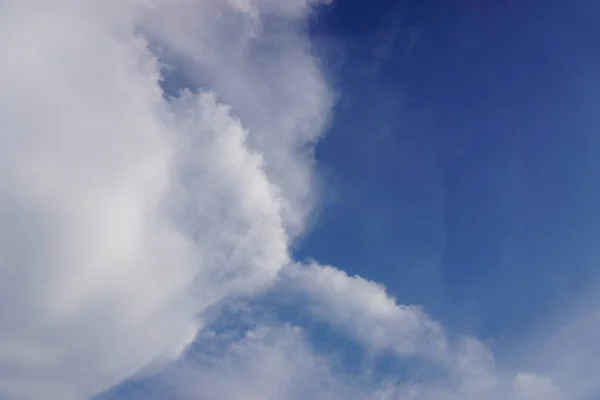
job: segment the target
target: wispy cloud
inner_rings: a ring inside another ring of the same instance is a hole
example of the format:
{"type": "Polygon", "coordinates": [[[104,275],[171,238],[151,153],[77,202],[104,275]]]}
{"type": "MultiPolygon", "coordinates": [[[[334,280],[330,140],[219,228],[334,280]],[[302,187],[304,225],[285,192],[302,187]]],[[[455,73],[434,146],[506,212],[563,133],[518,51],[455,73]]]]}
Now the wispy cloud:
{"type": "Polygon", "coordinates": [[[563,395],[550,380],[536,375],[499,371],[490,350],[476,338],[452,338],[419,307],[399,305],[378,285],[328,266],[295,264],[290,258],[288,247],[303,228],[317,198],[312,150],[327,123],[333,96],[325,81],[302,26],[313,2],[305,0],[173,0],[84,0],[9,0],[0,4],[0,36],[4,41],[0,62],[0,228],[0,397],[15,399],[88,399],[136,375],[165,370],[160,375],[175,383],[171,399],[276,399],[285,398],[350,399],[560,399],[563,395]],[[442,369],[441,377],[420,382],[387,381],[385,385],[337,371],[331,359],[315,350],[301,328],[278,320],[252,320],[248,328],[215,329],[209,318],[222,303],[254,296],[271,287],[287,290],[315,319],[323,321],[364,346],[399,358],[418,357],[442,369]],[[200,88],[169,98],[161,88],[161,64],[172,63],[200,88]]]}

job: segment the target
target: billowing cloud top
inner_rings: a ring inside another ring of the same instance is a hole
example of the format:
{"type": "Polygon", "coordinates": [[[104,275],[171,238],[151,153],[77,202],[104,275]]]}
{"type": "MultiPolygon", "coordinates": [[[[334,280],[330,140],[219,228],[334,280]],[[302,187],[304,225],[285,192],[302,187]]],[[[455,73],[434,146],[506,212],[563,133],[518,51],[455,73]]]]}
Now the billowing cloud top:
{"type": "Polygon", "coordinates": [[[223,399],[341,398],[386,399],[561,399],[565,396],[548,377],[498,370],[489,349],[474,338],[452,338],[418,307],[398,305],[381,286],[328,266],[296,264],[287,248],[302,231],[317,198],[311,151],[326,126],[333,98],[301,26],[315,1],[301,0],[83,0],[7,0],[0,5],[0,34],[3,54],[0,58],[0,279],[0,399],[89,399],[132,377],[172,365],[165,378],[178,383],[170,394],[144,393],[143,398],[223,399]],[[323,321],[366,348],[402,359],[419,358],[441,370],[437,377],[420,382],[378,381],[364,377],[353,383],[325,355],[316,353],[300,327],[264,317],[253,319],[239,336],[212,327],[220,305],[254,297],[270,287],[286,290],[316,320],[323,321]],[[176,94],[164,92],[163,75],[173,66],[195,86],[176,94]]]}

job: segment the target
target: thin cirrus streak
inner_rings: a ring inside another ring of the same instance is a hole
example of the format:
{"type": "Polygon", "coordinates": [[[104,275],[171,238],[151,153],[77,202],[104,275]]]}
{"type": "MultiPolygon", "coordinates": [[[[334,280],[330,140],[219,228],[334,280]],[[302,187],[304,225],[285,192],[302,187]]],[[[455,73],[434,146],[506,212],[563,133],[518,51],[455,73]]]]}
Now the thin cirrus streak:
{"type": "MultiPolygon", "coordinates": [[[[376,399],[565,399],[550,379],[531,374],[499,371],[488,348],[474,338],[451,340],[442,327],[417,307],[398,305],[379,285],[328,266],[296,264],[290,259],[289,244],[302,232],[317,199],[312,150],[326,126],[334,95],[325,81],[301,24],[315,2],[260,0],[181,0],[75,1],[9,0],[0,4],[0,33],[4,53],[0,60],[0,85],[4,94],[0,103],[0,399],[88,399],[138,374],[171,365],[167,376],[178,385],[165,397],[189,399],[365,398],[376,399]],[[362,378],[359,385],[335,371],[328,358],[312,349],[301,328],[278,321],[256,319],[242,336],[235,338],[210,330],[205,311],[235,298],[249,298],[273,287],[291,292],[316,320],[322,320],[367,347],[399,357],[420,357],[443,368],[443,377],[433,381],[376,383],[362,378]],[[183,92],[175,97],[165,95],[161,86],[163,62],[176,61],[203,90],[183,92]],[[195,340],[194,346],[214,351],[183,352],[195,340]],[[149,48],[165,50],[172,60],[163,59],[149,48]]],[[[144,393],[144,398],[158,398],[158,393],[144,393]]]]}

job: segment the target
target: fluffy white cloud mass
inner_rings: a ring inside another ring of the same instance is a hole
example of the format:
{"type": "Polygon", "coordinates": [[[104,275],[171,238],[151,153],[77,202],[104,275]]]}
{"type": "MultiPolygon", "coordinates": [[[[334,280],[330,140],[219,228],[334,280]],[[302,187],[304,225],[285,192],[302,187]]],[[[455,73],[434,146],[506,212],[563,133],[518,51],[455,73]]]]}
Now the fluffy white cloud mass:
{"type": "MultiPolygon", "coordinates": [[[[176,99],[165,99],[161,89],[159,64],[140,32],[145,28],[144,19],[178,7],[176,3],[105,1],[18,1],[3,2],[0,21],[4,52],[0,66],[0,86],[5,94],[0,101],[0,291],[2,298],[0,309],[0,393],[10,398],[32,398],[81,399],[113,385],[146,366],[176,356],[195,337],[200,311],[228,296],[252,293],[270,282],[287,260],[288,231],[297,225],[291,212],[304,198],[288,192],[266,170],[267,156],[250,147],[248,132],[229,107],[219,103],[214,93],[185,94],[176,99]]],[[[227,9],[222,3],[205,1],[180,5],[199,16],[214,18],[226,10],[234,17],[245,18],[245,10],[227,9]]],[[[285,114],[290,137],[308,116],[316,131],[323,117],[301,108],[298,115],[285,114]]],[[[305,144],[315,136],[274,146],[280,157],[295,153],[294,146],[305,144]]],[[[318,74],[313,85],[326,92],[318,74]]],[[[257,86],[261,82],[239,76],[257,86]]]]}
{"type": "Polygon", "coordinates": [[[489,349],[473,338],[450,340],[442,327],[418,308],[398,305],[380,286],[331,267],[291,263],[288,246],[303,230],[316,198],[312,151],[326,124],[333,98],[301,26],[315,0],[6,0],[0,3],[0,36],[3,40],[0,61],[0,132],[0,399],[80,400],[90,398],[130,378],[174,362],[197,337],[195,345],[213,352],[190,351],[166,374],[178,389],[168,398],[199,399],[418,399],[563,399],[551,380],[534,375],[498,372],[489,349]],[[374,382],[346,377],[326,356],[315,353],[300,328],[280,323],[255,322],[240,338],[208,331],[205,311],[236,298],[250,297],[273,285],[295,294],[314,318],[328,324],[364,346],[399,358],[416,357],[441,368],[443,377],[423,382],[374,382]],[[199,89],[170,96],[163,91],[162,75],[173,66],[199,89]]]}

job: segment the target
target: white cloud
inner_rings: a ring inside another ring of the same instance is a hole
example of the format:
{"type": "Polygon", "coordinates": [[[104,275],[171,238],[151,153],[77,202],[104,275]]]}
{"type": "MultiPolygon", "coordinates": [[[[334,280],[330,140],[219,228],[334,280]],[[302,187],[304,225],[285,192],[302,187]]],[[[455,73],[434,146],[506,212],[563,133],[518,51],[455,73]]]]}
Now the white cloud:
{"type": "Polygon", "coordinates": [[[308,266],[296,265],[285,268],[282,286],[289,291],[297,291],[306,297],[306,303],[314,316],[340,328],[341,331],[349,332],[359,340],[380,351],[391,351],[403,356],[423,356],[438,361],[445,361],[449,355],[449,348],[443,329],[440,324],[430,319],[419,307],[399,305],[386,292],[382,286],[359,277],[350,277],[340,270],[330,266],[323,266],[313,264],[308,266]]]}
{"type": "MultiPolygon", "coordinates": [[[[204,326],[204,311],[220,302],[257,293],[274,282],[283,267],[290,263],[288,245],[303,229],[316,197],[311,150],[326,125],[332,98],[301,25],[312,1],[124,0],[10,0],[0,3],[0,36],[3,42],[0,69],[0,222],[0,398],[78,400],[93,396],[137,374],[176,360],[204,326]],[[148,49],[147,39],[164,48],[166,60],[178,64],[203,90],[197,94],[186,92],[176,99],[166,98],[160,86],[160,62],[148,49]]],[[[383,387],[367,379],[354,382],[335,369],[325,356],[316,354],[298,326],[256,323],[242,339],[224,342],[224,350],[216,355],[191,352],[173,368],[181,397],[215,399],[341,398],[406,399],[453,399],[550,398],[559,392],[551,381],[536,375],[499,373],[489,349],[473,338],[450,340],[442,327],[417,307],[398,305],[379,285],[318,264],[303,267],[291,263],[282,275],[279,286],[296,293],[312,314],[376,352],[421,358],[444,369],[443,377],[429,382],[392,382],[383,387]]],[[[220,334],[209,340],[201,334],[195,346],[210,345],[224,338],[220,334]]]]}
{"type": "Polygon", "coordinates": [[[493,354],[481,341],[471,337],[450,338],[441,325],[426,315],[420,307],[400,305],[388,295],[382,286],[359,277],[351,277],[338,269],[314,264],[305,266],[292,264],[284,269],[280,284],[285,291],[299,294],[301,299],[298,303],[308,308],[314,318],[326,322],[356,340],[370,350],[374,350],[380,354],[395,354],[398,358],[407,360],[409,364],[411,358],[419,358],[441,371],[441,376],[434,379],[427,377],[421,382],[401,382],[393,381],[386,387],[373,389],[373,396],[377,399],[418,400],[441,399],[545,399],[565,399],[564,394],[550,379],[530,373],[503,371],[497,367],[493,354]]]}
{"type": "MultiPolygon", "coordinates": [[[[0,307],[0,396],[18,399],[81,399],[110,387],[149,365],[176,357],[193,338],[199,325],[198,312],[225,297],[255,292],[274,278],[280,267],[287,262],[288,220],[285,209],[294,209],[294,198],[279,187],[285,176],[276,181],[265,172],[266,157],[247,146],[248,133],[228,107],[220,105],[213,94],[187,95],[176,101],[166,101],[160,88],[157,61],[147,50],[144,38],[136,34],[145,13],[162,13],[161,3],[139,2],[65,0],[51,3],[40,1],[9,1],[1,4],[0,21],[4,52],[0,61],[0,86],[5,94],[0,101],[0,222],[0,289],[2,300],[0,307]]],[[[276,150],[281,158],[318,134],[296,140],[290,131],[290,144],[282,143],[276,150]]],[[[189,4],[198,14],[213,16],[214,2],[202,1],[189,4]]],[[[297,108],[302,118],[319,119],[327,112],[319,107],[314,110],[297,108]]],[[[325,87],[317,74],[312,81],[326,94],[325,87]]],[[[251,98],[242,86],[238,94],[251,98]]]]}
{"type": "MultiPolygon", "coordinates": [[[[151,399],[201,400],[246,398],[264,400],[313,398],[319,400],[355,399],[360,400],[502,400],[506,399],[525,400],[563,400],[567,399],[550,379],[530,373],[503,373],[495,371],[493,358],[482,344],[471,339],[456,348],[458,360],[454,360],[454,365],[442,374],[425,374],[416,379],[399,379],[391,374],[376,376],[366,373],[350,373],[341,361],[317,352],[301,328],[286,324],[276,323],[251,311],[236,318],[250,322],[247,328],[231,327],[224,329],[217,324],[215,331],[210,326],[200,335],[195,344],[183,358],[157,377],[152,378],[154,382],[161,382],[147,391],[104,396],[102,400],[130,399],[151,399]]],[[[398,343],[404,339],[399,336],[398,343]]]]}
{"type": "Polygon", "coordinates": [[[341,386],[341,379],[335,379],[330,366],[327,361],[313,352],[307,344],[300,329],[285,325],[258,325],[245,332],[239,339],[233,341],[225,332],[214,336],[203,343],[204,349],[224,348],[211,356],[199,353],[182,363],[171,377],[171,383],[175,394],[183,399],[195,399],[200,395],[203,400],[238,399],[274,400],[281,399],[339,399],[341,394],[354,398],[350,389],[341,386]],[[224,342],[224,346],[219,345],[220,341],[224,342]]]}
{"type": "Polygon", "coordinates": [[[165,58],[179,64],[190,77],[201,86],[216,91],[219,99],[232,107],[232,113],[241,120],[249,132],[248,145],[252,150],[260,152],[264,158],[264,169],[270,180],[281,189],[283,223],[290,235],[302,233],[307,215],[314,205],[315,185],[312,170],[312,144],[322,135],[332,103],[332,96],[319,69],[318,61],[312,54],[308,38],[301,32],[302,22],[299,17],[304,16],[308,5],[317,1],[294,0],[290,1],[255,0],[237,1],[203,0],[200,8],[196,2],[184,2],[175,7],[166,6],[154,12],[144,20],[144,30],[156,45],[165,49],[165,58]],[[279,22],[265,23],[258,16],[257,11],[277,16],[279,22]],[[227,13],[226,3],[239,5],[227,13]]]}

